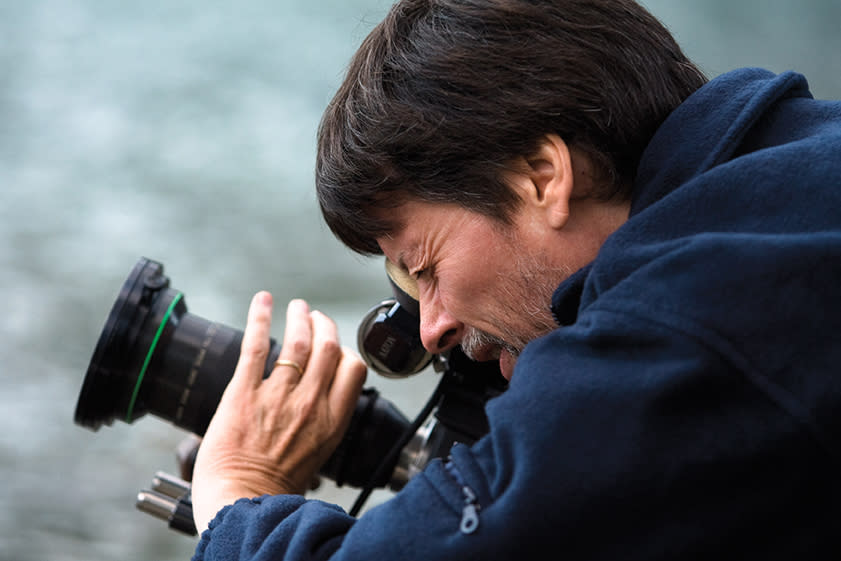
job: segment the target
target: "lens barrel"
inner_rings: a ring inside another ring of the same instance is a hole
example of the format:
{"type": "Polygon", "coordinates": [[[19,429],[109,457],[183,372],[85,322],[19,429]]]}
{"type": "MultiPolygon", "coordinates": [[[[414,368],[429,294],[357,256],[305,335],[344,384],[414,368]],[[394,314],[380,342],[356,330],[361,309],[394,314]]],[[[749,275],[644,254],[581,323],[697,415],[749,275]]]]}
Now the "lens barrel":
{"type": "MultiPolygon", "coordinates": [[[[77,404],[75,419],[78,424],[96,430],[103,424],[111,424],[115,418],[130,423],[148,412],[196,434],[204,433],[237,363],[243,332],[189,313],[183,295],[169,286],[169,278],[164,275],[162,264],[141,258],[125,282],[107,320],[90,363],[77,404]]],[[[268,376],[281,348],[273,340],[265,371],[268,376]]]]}
{"type": "MultiPolygon", "coordinates": [[[[243,332],[189,313],[182,293],[171,288],[162,264],[142,257],[126,279],[112,308],[94,351],[78,398],[75,414],[75,423],[94,430],[117,419],[130,424],[147,413],[169,421],[178,427],[203,436],[239,359],[243,332]]],[[[350,429],[334,455],[328,461],[321,473],[337,481],[362,486],[410,422],[395,408],[374,391],[365,391],[358,400],[350,429]]],[[[270,353],[265,366],[264,377],[268,377],[280,352],[280,345],[271,339],[270,353]]]]}

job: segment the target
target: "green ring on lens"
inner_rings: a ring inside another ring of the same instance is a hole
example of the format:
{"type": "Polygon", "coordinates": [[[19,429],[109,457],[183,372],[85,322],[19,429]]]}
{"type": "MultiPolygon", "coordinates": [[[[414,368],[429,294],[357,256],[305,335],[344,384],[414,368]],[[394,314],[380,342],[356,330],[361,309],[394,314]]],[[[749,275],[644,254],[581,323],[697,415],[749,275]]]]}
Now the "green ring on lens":
{"type": "Polygon", "coordinates": [[[140,390],[141,385],[152,356],[166,325],[169,318],[177,304],[181,299],[184,294],[179,292],[173,299],[165,313],[155,335],[138,376],[137,380],[126,414],[126,423],[131,423],[132,419],[133,409],[140,390]]]}

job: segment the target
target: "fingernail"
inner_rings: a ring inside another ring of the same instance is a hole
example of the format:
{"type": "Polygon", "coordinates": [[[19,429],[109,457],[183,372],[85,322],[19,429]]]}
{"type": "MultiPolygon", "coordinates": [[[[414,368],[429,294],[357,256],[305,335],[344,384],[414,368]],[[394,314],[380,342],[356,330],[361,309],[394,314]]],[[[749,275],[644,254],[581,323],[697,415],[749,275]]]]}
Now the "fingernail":
{"type": "Polygon", "coordinates": [[[290,300],[289,305],[290,308],[294,306],[299,307],[308,312],[309,308],[309,307],[306,301],[302,299],[298,298],[290,300]]]}

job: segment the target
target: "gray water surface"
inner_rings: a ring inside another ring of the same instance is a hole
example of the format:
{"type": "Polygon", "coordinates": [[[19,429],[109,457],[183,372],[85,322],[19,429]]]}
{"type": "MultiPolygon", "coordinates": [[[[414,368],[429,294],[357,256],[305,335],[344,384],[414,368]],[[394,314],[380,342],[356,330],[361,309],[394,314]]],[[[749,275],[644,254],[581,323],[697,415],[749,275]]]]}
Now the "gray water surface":
{"type": "MultiPolygon", "coordinates": [[[[241,328],[252,293],[263,288],[273,291],[281,309],[287,299],[301,296],[336,319],[346,344],[355,345],[355,329],[363,314],[389,292],[380,262],[355,257],[337,243],[321,223],[312,188],[315,132],[320,115],[338,85],[351,53],[391,3],[372,0],[202,2],[191,0],[131,3],[90,0],[0,1],[0,197],[0,288],[4,297],[0,317],[0,505],[0,561],[190,559],[195,542],[134,509],[134,497],[158,469],[175,470],[173,450],[185,433],[149,416],[129,426],[120,422],[94,433],[72,423],[76,399],[94,345],[120,285],[140,255],[161,261],[193,313],[241,328]]],[[[778,0],[670,2],[648,2],[710,75],[744,65],[800,70],[808,76],[817,97],[841,97],[841,3],[837,0],[795,2],[778,0]]],[[[410,416],[420,407],[435,380],[435,374],[423,373],[409,381],[390,382],[371,374],[368,380],[410,416]]],[[[317,496],[350,508],[356,491],[327,486],[317,496]]],[[[282,336],[282,321],[278,319],[274,336],[282,336]]],[[[373,503],[389,497],[384,491],[371,499],[373,503]]]]}

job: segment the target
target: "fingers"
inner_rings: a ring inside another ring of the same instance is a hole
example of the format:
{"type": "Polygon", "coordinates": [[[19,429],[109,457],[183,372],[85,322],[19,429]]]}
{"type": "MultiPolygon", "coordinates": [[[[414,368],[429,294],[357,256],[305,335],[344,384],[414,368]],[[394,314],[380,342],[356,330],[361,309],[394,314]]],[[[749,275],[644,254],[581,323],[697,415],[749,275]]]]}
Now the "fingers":
{"type": "Polygon", "coordinates": [[[265,364],[268,356],[270,344],[271,315],[273,300],[270,293],[261,290],[253,297],[249,308],[247,323],[244,331],[239,361],[232,380],[232,384],[241,383],[256,387],[261,383],[265,364]]]}
{"type": "Polygon", "coordinates": [[[367,368],[364,362],[350,349],[342,348],[342,355],[335,374],[329,397],[329,403],[332,410],[347,413],[351,412],[357,400],[367,375],[367,368]]]}
{"type": "Polygon", "coordinates": [[[317,393],[323,393],[332,383],[341,355],[338,331],[334,322],[321,312],[315,311],[310,314],[313,335],[312,342],[312,353],[307,364],[305,375],[301,381],[301,389],[317,393]]]}
{"type": "MultiPolygon", "coordinates": [[[[308,304],[299,298],[288,302],[283,341],[279,358],[267,382],[299,387],[300,391],[315,395],[327,395],[331,406],[343,410],[353,406],[366,377],[367,369],[361,359],[352,351],[340,346],[337,326],[329,317],[318,311],[310,311],[308,304]],[[304,370],[302,374],[296,366],[304,370]]],[[[263,366],[268,355],[272,300],[269,292],[255,294],[251,307],[243,341],[243,357],[238,368],[249,371],[248,379],[251,384],[258,385],[262,382],[263,366]]]]}
{"type": "Polygon", "coordinates": [[[294,385],[300,381],[306,368],[312,348],[313,327],[310,317],[309,306],[304,300],[295,299],[290,301],[287,307],[284,335],[279,358],[270,378],[294,385]]]}

